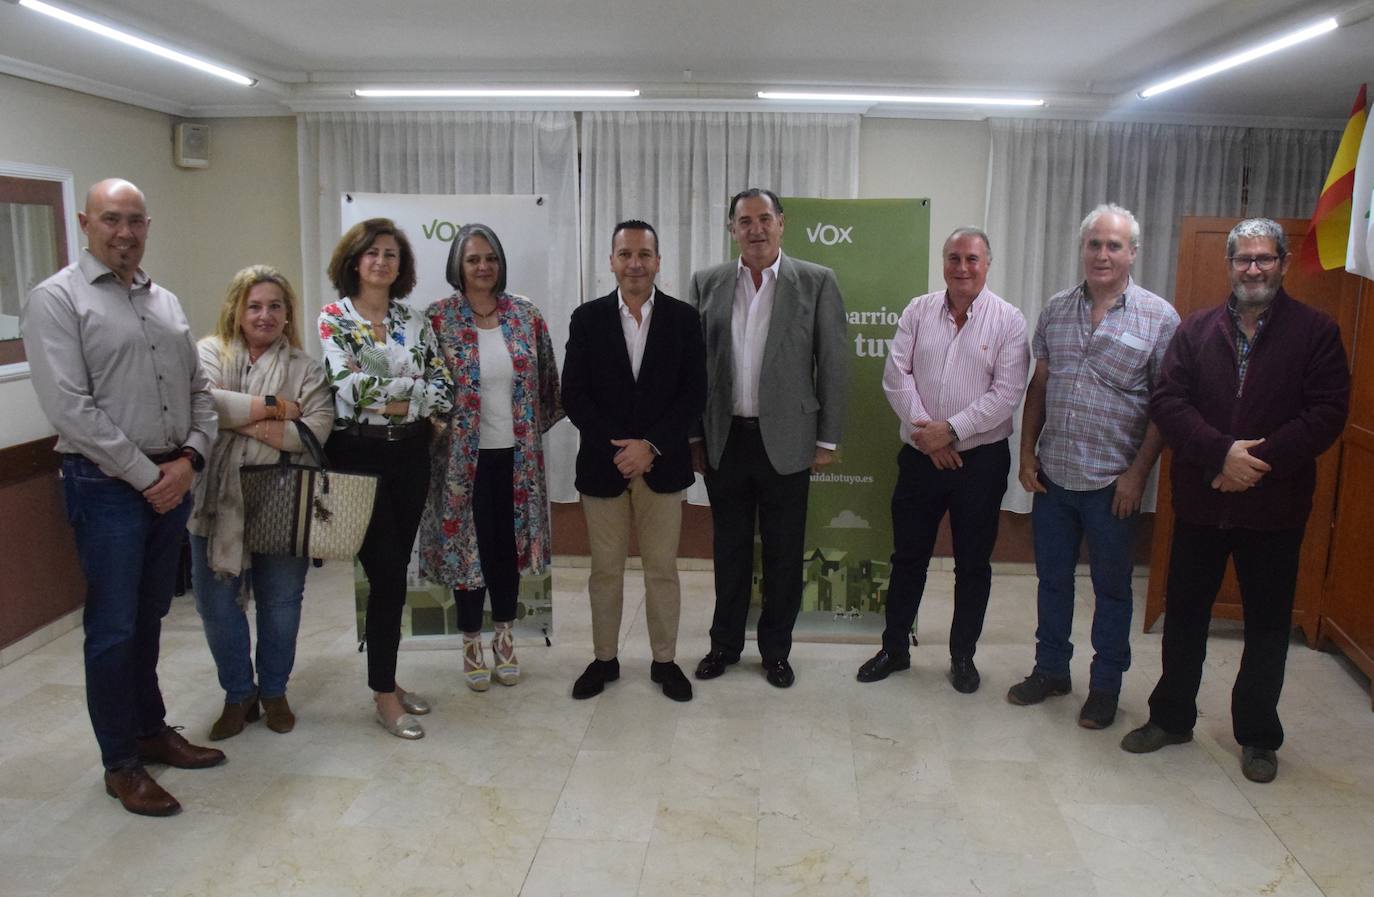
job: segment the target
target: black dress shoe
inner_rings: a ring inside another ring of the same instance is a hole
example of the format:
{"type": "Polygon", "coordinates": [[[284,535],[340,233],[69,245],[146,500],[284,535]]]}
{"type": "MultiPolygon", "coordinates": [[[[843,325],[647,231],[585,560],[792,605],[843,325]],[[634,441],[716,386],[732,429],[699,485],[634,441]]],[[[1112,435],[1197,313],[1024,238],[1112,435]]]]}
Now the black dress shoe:
{"type": "Polygon", "coordinates": [[[137,739],[137,749],[140,760],[145,763],[160,763],[183,769],[199,769],[211,767],[222,763],[225,759],[225,754],[220,750],[191,744],[174,728],[167,726],[158,735],[137,739]]]}
{"type": "Polygon", "coordinates": [[[675,662],[670,661],[661,663],[657,662],[651,662],[651,681],[661,685],[664,695],[675,701],[683,702],[690,701],[693,696],[692,688],[689,681],[681,669],[675,662]]]}
{"type": "Polygon", "coordinates": [[[981,683],[980,675],[971,657],[951,658],[950,680],[956,691],[965,694],[970,694],[977,691],[981,683]]]}
{"type": "Polygon", "coordinates": [[[780,688],[787,688],[794,684],[795,675],[787,659],[764,660],[764,667],[767,681],[774,686],[780,688]]]}
{"type": "Polygon", "coordinates": [[[706,680],[717,678],[724,673],[726,667],[739,661],[738,655],[733,657],[719,650],[713,649],[699,662],[694,674],[697,679],[706,680]]]}
{"type": "Polygon", "coordinates": [[[881,649],[876,655],[861,666],[856,677],[858,681],[866,683],[880,681],[893,672],[911,669],[910,654],[898,657],[890,653],[885,649],[881,649]]]}
{"type": "Polygon", "coordinates": [[[579,700],[590,698],[602,692],[606,683],[617,680],[619,676],[619,667],[618,658],[613,658],[608,661],[594,660],[589,664],[581,676],[576,680],[572,690],[572,697],[579,700]]]}

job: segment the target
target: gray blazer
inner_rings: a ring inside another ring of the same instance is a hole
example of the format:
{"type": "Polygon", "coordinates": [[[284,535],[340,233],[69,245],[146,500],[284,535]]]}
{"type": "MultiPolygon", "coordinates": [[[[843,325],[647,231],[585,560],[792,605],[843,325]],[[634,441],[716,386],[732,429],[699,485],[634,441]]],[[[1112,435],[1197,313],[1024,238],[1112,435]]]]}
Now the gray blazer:
{"type": "MultiPolygon", "coordinates": [[[[817,442],[840,443],[846,410],[850,352],[843,302],[833,270],[825,267],[782,255],[760,375],[760,432],[770,463],[782,475],[808,469],[814,458],[817,442]]],[[[693,274],[686,301],[699,311],[706,349],[708,398],[697,435],[704,436],[710,467],[718,468],[731,426],[734,369],[731,326],[738,262],[734,260],[693,274]]]]}

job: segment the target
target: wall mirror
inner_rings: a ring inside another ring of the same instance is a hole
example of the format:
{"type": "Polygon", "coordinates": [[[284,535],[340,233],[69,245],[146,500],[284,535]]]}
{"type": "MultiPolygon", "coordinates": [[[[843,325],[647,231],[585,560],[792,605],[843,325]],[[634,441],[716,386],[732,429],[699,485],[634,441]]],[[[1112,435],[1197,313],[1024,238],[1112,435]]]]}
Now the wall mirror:
{"type": "Polygon", "coordinates": [[[77,247],[73,174],[63,169],[0,161],[0,381],[26,375],[28,370],[21,333],[22,308],[29,291],[40,282],[69,263],[77,247]]]}

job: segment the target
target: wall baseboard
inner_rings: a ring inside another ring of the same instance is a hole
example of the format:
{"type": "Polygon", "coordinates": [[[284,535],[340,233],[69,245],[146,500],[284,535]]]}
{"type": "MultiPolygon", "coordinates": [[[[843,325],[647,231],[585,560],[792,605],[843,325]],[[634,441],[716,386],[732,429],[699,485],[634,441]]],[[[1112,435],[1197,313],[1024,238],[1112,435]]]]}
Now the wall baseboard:
{"type": "Polygon", "coordinates": [[[67,613],[23,637],[11,644],[0,649],[0,669],[48,644],[65,634],[81,626],[83,608],[78,608],[67,613]]]}

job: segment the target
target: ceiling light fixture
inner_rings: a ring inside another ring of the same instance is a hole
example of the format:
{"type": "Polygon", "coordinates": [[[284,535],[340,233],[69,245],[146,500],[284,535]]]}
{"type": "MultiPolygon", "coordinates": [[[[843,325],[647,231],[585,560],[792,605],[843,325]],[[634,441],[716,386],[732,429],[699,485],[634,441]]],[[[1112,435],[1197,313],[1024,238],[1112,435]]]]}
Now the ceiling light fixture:
{"type": "Polygon", "coordinates": [[[1252,61],[1335,30],[1340,25],[1334,17],[1322,21],[1203,66],[1188,71],[1174,78],[1149,86],[1138,93],[1139,98],[1148,99],[1159,94],[1252,61]]]}
{"type": "Polygon", "coordinates": [[[204,60],[153,42],[37,0],[18,0],[19,5],[63,22],[158,56],[199,70],[243,86],[254,86],[258,81],[244,75],[204,60]]]}
{"type": "Polygon", "coordinates": [[[922,104],[991,106],[1040,107],[1045,105],[1044,99],[1006,98],[975,96],[844,93],[761,91],[757,95],[759,99],[816,102],[882,103],[917,105],[922,104]]]}
{"type": "Polygon", "coordinates": [[[562,89],[540,88],[497,89],[481,88],[394,89],[388,88],[368,88],[354,90],[354,96],[364,98],[596,98],[637,98],[641,92],[637,89],[562,89]]]}

